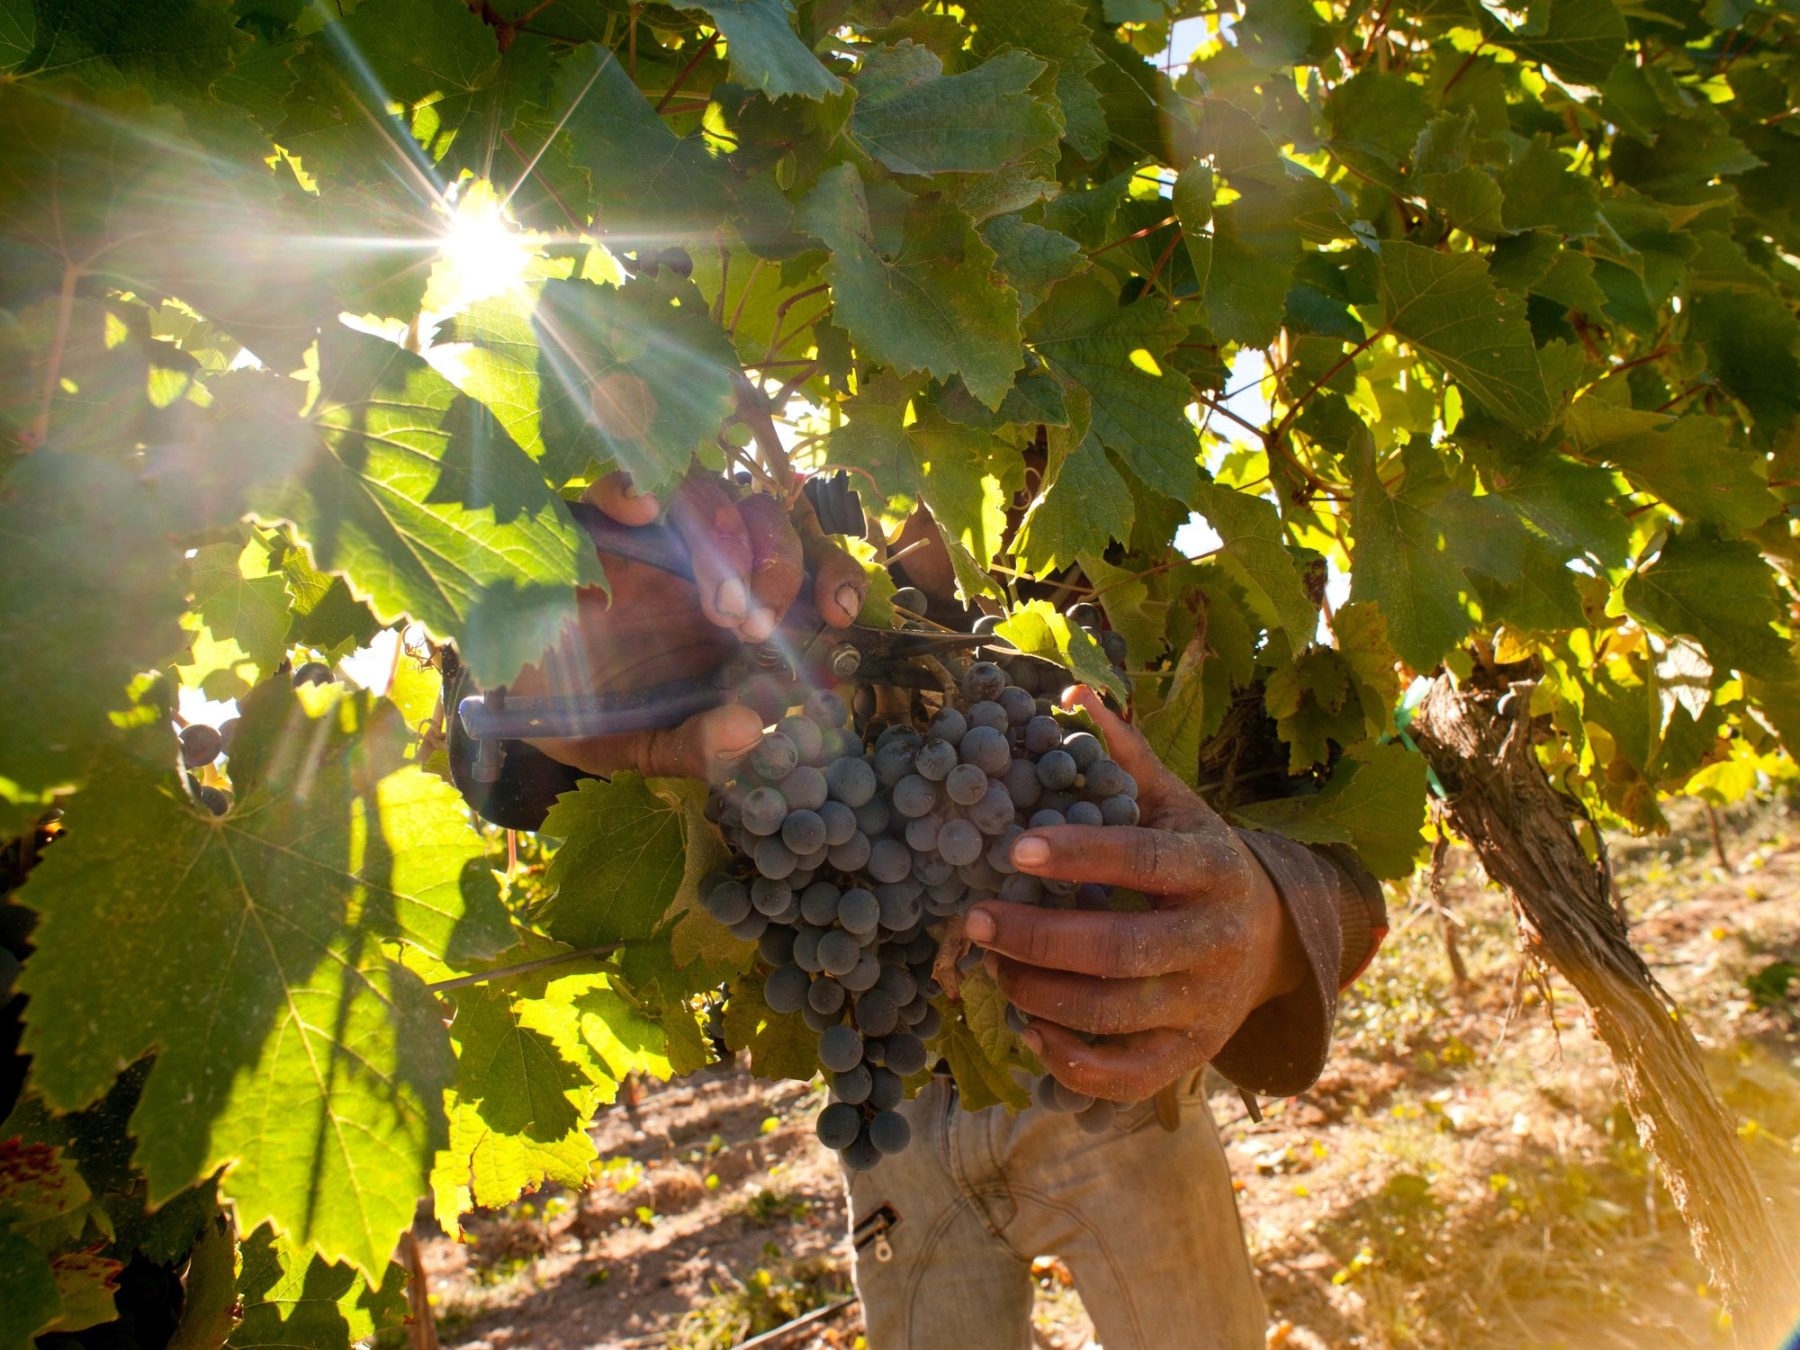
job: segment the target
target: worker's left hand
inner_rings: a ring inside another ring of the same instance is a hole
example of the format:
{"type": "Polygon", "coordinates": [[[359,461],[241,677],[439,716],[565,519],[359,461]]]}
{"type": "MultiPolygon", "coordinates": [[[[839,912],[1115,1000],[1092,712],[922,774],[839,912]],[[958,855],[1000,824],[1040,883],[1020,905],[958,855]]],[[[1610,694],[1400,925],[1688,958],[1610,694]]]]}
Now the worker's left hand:
{"type": "Polygon", "coordinates": [[[1212,1059],[1258,1006],[1297,987],[1305,975],[1305,954],[1276,889],[1260,863],[1216,812],[1161,764],[1138,732],[1106,708],[1094,691],[1080,686],[1064,695],[1065,706],[1085,709],[1104,736],[1110,754],[1139,784],[1140,825],[1128,827],[1066,825],[1029,830],[1015,840],[1010,858],[1021,873],[1135,889],[1150,895],[1155,908],[1140,914],[1047,909],[992,900],[976,905],[967,918],[967,936],[989,953],[986,963],[1007,996],[1031,1020],[1023,1038],[1055,1078],[1073,1090],[1117,1101],[1139,1101],[1212,1059]],[[1104,1037],[1090,1044],[1078,1032],[1104,1037]]]}

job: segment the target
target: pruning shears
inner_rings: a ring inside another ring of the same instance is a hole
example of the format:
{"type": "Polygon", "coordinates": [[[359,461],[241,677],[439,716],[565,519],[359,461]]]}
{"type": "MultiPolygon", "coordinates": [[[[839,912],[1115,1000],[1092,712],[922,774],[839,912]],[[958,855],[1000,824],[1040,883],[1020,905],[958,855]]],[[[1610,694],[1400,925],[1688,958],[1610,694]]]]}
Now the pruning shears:
{"type": "MultiPolygon", "coordinates": [[[[879,628],[858,624],[839,629],[826,625],[813,602],[810,571],[776,631],[764,642],[741,649],[709,673],[626,691],[560,696],[511,697],[503,686],[459,698],[451,732],[451,766],[478,785],[498,782],[513,741],[586,738],[675,727],[698,713],[732,701],[793,703],[792,691],[858,680],[908,688],[941,688],[949,677],[919,659],[978,647],[992,640],[984,635],[879,628]]],[[[623,526],[585,502],[570,502],[568,508],[601,553],[628,559],[691,581],[695,571],[685,540],[667,525],[623,526]]]]}

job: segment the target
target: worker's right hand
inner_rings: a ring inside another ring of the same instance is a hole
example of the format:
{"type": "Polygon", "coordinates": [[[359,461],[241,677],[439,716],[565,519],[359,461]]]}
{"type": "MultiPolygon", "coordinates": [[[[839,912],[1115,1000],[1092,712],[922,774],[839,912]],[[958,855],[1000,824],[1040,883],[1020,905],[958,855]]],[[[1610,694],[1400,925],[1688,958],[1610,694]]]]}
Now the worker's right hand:
{"type": "MultiPolygon", "coordinates": [[[[861,566],[812,528],[797,532],[777,496],[738,492],[722,479],[695,477],[682,482],[668,501],[667,522],[680,534],[692,557],[695,582],[613,555],[601,554],[612,595],[593,587],[577,592],[578,617],[554,648],[508,687],[522,696],[566,696],[621,691],[710,674],[740,642],[760,642],[774,631],[812,568],[814,602],[826,624],[842,628],[856,619],[868,584],[861,566]]],[[[589,738],[532,740],[530,744],[562,762],[597,775],[628,768],[649,776],[717,777],[754,745],[762,729],[761,716],[746,706],[731,704],[702,713],[673,728],[589,738]]],[[[598,479],[583,497],[619,524],[642,527],[657,519],[664,506],[655,496],[637,492],[623,473],[598,479]]]]}

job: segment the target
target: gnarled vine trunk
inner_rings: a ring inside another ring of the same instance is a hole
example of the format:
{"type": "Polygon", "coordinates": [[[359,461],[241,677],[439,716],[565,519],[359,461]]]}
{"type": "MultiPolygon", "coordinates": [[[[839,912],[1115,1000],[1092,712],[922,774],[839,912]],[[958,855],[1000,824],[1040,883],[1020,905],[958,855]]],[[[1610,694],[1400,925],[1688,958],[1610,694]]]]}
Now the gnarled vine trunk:
{"type": "Polygon", "coordinates": [[[1547,962],[1579,991],[1593,1026],[1614,1061],[1624,1100],[1689,1229],[1694,1247],[1720,1289],[1743,1344],[1775,1346],[1789,1327],[1800,1292],[1800,1265],[1746,1163],[1731,1119],[1712,1091],[1698,1047],[1670,999],[1633,947],[1610,897],[1606,870],[1587,859],[1573,827],[1576,805],[1554,788],[1533,754],[1529,721],[1496,710],[1503,690],[1459,689],[1440,675],[1416,711],[1410,730],[1447,791],[1444,809],[1454,830],[1475,850],[1489,876],[1509,892],[1529,953],[1547,962]]]}

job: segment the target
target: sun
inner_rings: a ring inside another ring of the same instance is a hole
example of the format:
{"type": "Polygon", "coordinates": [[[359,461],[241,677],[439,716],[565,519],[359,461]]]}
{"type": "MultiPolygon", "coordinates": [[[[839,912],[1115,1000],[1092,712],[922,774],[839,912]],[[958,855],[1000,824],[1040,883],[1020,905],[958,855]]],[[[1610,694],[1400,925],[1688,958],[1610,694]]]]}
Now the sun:
{"type": "Polygon", "coordinates": [[[423,307],[428,314],[445,317],[522,285],[533,262],[540,256],[542,240],[512,219],[501,196],[486,179],[470,179],[449,210],[447,226],[427,284],[423,307]]]}

